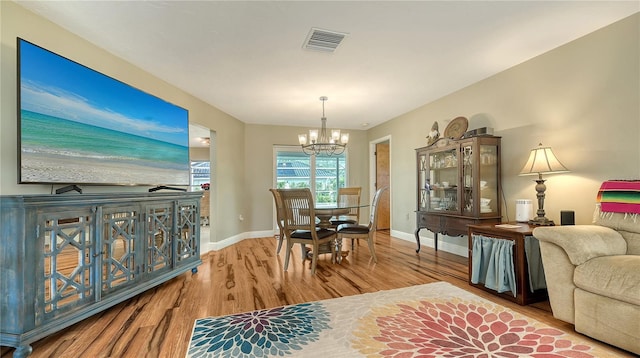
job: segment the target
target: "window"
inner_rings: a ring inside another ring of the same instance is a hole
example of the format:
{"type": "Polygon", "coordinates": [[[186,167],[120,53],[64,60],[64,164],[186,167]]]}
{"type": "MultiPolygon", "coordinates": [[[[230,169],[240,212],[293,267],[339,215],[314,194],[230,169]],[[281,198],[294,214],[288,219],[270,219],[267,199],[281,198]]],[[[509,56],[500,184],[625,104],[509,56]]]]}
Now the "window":
{"type": "Polygon", "coordinates": [[[339,187],[343,187],[347,184],[346,153],[335,156],[309,156],[305,154],[297,147],[278,147],[275,149],[276,165],[275,176],[276,188],[310,188],[315,194],[315,202],[320,205],[324,204],[329,205],[336,204],[337,200],[337,191],[339,187]]]}
{"type": "Polygon", "coordinates": [[[201,186],[204,184],[210,184],[210,161],[191,161],[191,171],[190,175],[191,179],[191,191],[198,191],[203,189],[201,186]]]}

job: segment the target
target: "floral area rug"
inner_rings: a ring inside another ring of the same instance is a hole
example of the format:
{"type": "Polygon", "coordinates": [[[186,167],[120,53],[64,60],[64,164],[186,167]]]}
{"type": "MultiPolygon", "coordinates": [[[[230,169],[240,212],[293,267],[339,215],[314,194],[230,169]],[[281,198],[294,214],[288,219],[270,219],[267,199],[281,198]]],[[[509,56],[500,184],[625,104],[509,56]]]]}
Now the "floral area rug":
{"type": "Polygon", "coordinates": [[[323,358],[350,357],[540,357],[613,357],[613,353],[591,344],[576,334],[568,334],[474,295],[445,282],[430,284],[274,308],[224,316],[198,319],[195,323],[187,357],[319,357],[323,358]]]}

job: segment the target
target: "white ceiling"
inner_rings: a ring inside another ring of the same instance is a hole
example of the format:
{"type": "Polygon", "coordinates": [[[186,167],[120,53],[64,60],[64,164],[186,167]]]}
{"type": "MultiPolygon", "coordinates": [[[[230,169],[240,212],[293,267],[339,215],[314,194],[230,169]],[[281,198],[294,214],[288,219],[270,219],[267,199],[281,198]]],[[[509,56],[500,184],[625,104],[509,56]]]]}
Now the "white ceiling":
{"type": "Polygon", "coordinates": [[[580,37],[639,11],[640,1],[290,1],[18,1],[17,3],[137,66],[247,123],[317,127],[323,110],[319,96],[328,96],[326,111],[329,127],[365,129],[381,123],[580,37]],[[336,52],[331,54],[305,50],[301,46],[313,27],[349,33],[336,52]]]}

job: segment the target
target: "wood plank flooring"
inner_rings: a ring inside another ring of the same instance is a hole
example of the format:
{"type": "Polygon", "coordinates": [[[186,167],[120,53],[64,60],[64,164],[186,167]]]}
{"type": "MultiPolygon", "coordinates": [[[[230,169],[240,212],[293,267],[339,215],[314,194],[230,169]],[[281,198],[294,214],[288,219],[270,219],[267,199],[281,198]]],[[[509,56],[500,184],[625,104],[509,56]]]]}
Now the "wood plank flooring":
{"type": "MultiPolygon", "coordinates": [[[[185,357],[194,319],[273,307],[404,287],[439,281],[445,281],[562,330],[572,332],[574,327],[552,317],[547,301],[523,307],[467,285],[467,258],[423,247],[419,255],[415,253],[415,244],[390,237],[388,232],[378,231],[376,239],[377,264],[372,262],[366,243],[359,244],[341,264],[332,264],[329,255],[321,255],[315,277],[310,275],[309,262],[301,263],[299,247],[294,247],[288,272],[283,272],[284,248],[279,255],[275,255],[276,241],[272,238],[249,239],[221,250],[203,255],[203,263],[196,274],[186,273],[114,307],[34,343],[32,357],[185,357]]],[[[12,357],[13,348],[1,347],[0,357],[12,357]]],[[[344,249],[350,249],[346,239],[344,249]]]]}

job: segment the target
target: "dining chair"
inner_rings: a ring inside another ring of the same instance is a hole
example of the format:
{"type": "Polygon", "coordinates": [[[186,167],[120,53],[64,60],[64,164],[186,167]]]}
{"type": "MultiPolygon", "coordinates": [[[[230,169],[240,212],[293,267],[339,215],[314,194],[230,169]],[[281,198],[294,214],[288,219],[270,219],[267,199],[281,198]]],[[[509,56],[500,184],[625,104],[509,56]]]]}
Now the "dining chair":
{"type": "Polygon", "coordinates": [[[377,262],[377,257],[375,253],[374,241],[374,237],[377,227],[378,204],[383,192],[388,188],[384,187],[379,189],[378,189],[374,196],[370,210],[369,221],[369,225],[351,224],[342,224],[337,227],[337,236],[338,240],[342,240],[344,238],[352,238],[352,250],[353,248],[353,241],[357,239],[366,239],[368,243],[369,249],[374,262],[377,262]]]}
{"type": "MultiPolygon", "coordinates": [[[[332,262],[335,262],[335,245],[333,245],[336,236],[336,232],[332,230],[317,228],[315,214],[313,197],[309,188],[302,189],[278,189],[283,203],[284,213],[284,233],[286,237],[286,252],[284,266],[284,271],[287,271],[290,256],[292,248],[295,243],[299,243],[303,245],[310,245],[312,257],[311,268],[311,273],[315,275],[319,252],[319,245],[328,243],[331,248],[332,262]]],[[[303,260],[307,257],[304,255],[303,260]]]]}
{"type": "Polygon", "coordinates": [[[284,210],[280,194],[277,189],[269,189],[273,196],[276,209],[276,217],[277,225],[280,233],[274,235],[274,237],[278,242],[276,253],[279,254],[281,250],[283,241],[285,240],[284,229],[284,210]]]}
{"type": "Polygon", "coordinates": [[[361,187],[344,187],[338,189],[337,202],[339,206],[353,206],[348,213],[331,220],[331,225],[335,228],[342,224],[359,224],[360,214],[360,206],[359,208],[361,192],[361,187]]]}

